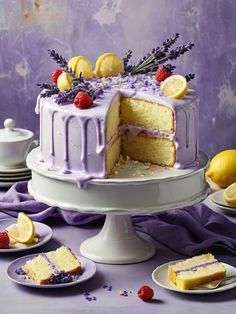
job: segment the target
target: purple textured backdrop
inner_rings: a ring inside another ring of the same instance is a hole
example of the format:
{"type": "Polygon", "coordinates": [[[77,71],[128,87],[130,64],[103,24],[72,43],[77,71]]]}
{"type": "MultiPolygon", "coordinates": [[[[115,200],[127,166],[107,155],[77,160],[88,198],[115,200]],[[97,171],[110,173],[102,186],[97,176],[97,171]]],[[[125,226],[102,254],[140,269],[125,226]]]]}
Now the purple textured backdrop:
{"type": "Polygon", "coordinates": [[[68,58],[74,55],[86,55],[94,63],[100,54],[107,51],[112,51],[122,56],[129,49],[134,50],[134,60],[137,60],[152,48],[160,43],[175,32],[181,32],[181,42],[193,41],[195,46],[191,53],[181,58],[177,63],[178,67],[176,72],[183,75],[193,71],[197,76],[191,84],[192,88],[196,89],[200,98],[200,147],[211,155],[221,150],[228,148],[236,148],[236,43],[235,38],[236,0],[144,0],[35,0],[11,0],[0,0],[0,47],[1,51],[0,64],[0,123],[1,127],[5,118],[10,117],[14,118],[18,127],[28,128],[34,131],[37,138],[39,126],[38,119],[34,112],[36,97],[39,91],[36,86],[37,82],[48,81],[51,70],[55,69],[55,64],[50,60],[47,54],[47,49],[54,49],[68,58]]]}

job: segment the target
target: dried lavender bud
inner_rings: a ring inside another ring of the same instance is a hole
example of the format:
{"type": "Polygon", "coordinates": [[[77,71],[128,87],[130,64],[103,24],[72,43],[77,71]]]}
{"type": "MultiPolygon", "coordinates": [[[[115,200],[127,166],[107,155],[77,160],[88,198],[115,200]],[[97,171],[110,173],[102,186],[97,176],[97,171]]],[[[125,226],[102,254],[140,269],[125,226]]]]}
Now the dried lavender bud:
{"type": "Polygon", "coordinates": [[[164,65],[163,68],[168,72],[172,73],[173,71],[173,70],[177,67],[170,64],[166,64],[168,65],[164,65]]]}
{"type": "Polygon", "coordinates": [[[195,74],[189,73],[191,74],[185,75],[185,77],[187,81],[188,82],[195,78],[195,74]]]}
{"type": "Polygon", "coordinates": [[[37,87],[38,86],[42,89],[46,89],[50,90],[53,89],[53,85],[46,83],[37,83],[37,87]]]}

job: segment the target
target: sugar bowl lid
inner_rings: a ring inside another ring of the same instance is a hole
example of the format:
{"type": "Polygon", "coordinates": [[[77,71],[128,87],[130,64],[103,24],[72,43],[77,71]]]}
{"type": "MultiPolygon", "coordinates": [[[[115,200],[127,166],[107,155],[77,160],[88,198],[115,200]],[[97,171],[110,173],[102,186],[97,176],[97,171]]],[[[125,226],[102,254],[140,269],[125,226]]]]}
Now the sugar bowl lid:
{"type": "Polygon", "coordinates": [[[8,142],[23,141],[33,137],[33,132],[32,132],[29,130],[17,128],[15,128],[15,121],[12,119],[9,118],[4,121],[4,128],[2,129],[0,129],[0,142],[8,142]]]}

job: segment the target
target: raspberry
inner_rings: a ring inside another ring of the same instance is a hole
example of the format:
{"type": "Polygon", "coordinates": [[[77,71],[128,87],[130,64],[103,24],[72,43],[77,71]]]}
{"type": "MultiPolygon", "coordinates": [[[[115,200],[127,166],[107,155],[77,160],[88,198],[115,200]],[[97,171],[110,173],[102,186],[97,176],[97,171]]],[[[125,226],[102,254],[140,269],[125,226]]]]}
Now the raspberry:
{"type": "Polygon", "coordinates": [[[138,292],[138,297],[144,301],[147,301],[152,299],[154,295],[154,293],[153,289],[146,285],[145,285],[141,287],[140,288],[138,292]]]}
{"type": "Polygon", "coordinates": [[[80,109],[86,109],[90,108],[93,104],[93,100],[87,93],[83,92],[78,92],[76,96],[75,95],[74,103],[75,107],[76,107],[80,109]]]}
{"type": "Polygon", "coordinates": [[[4,248],[8,247],[8,246],[10,242],[10,240],[7,232],[0,232],[0,248],[4,248]]]}
{"type": "Polygon", "coordinates": [[[159,67],[156,72],[155,77],[155,78],[157,82],[161,82],[163,81],[167,78],[172,75],[172,72],[167,70],[167,67],[159,67]]]}
{"type": "Polygon", "coordinates": [[[53,84],[57,84],[58,77],[60,76],[63,71],[61,69],[58,69],[54,70],[51,74],[51,80],[53,84]]]}

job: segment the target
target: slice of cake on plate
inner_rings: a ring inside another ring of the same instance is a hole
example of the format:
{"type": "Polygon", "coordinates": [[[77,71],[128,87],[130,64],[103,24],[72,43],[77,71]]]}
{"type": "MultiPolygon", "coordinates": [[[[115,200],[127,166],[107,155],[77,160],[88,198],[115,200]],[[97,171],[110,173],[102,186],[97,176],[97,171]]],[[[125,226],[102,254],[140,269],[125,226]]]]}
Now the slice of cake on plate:
{"type": "Polygon", "coordinates": [[[208,253],[209,254],[204,254],[187,259],[168,266],[168,276],[170,283],[180,289],[186,290],[193,289],[198,286],[217,280],[223,279],[226,274],[226,270],[223,264],[218,261],[212,254],[208,253]]]}
{"type": "Polygon", "coordinates": [[[67,246],[62,246],[56,250],[46,253],[41,254],[36,257],[32,259],[27,261],[25,265],[22,266],[22,269],[27,276],[38,284],[48,284],[65,283],[73,281],[73,277],[70,275],[81,274],[81,264],[75,255],[67,246]]]}

